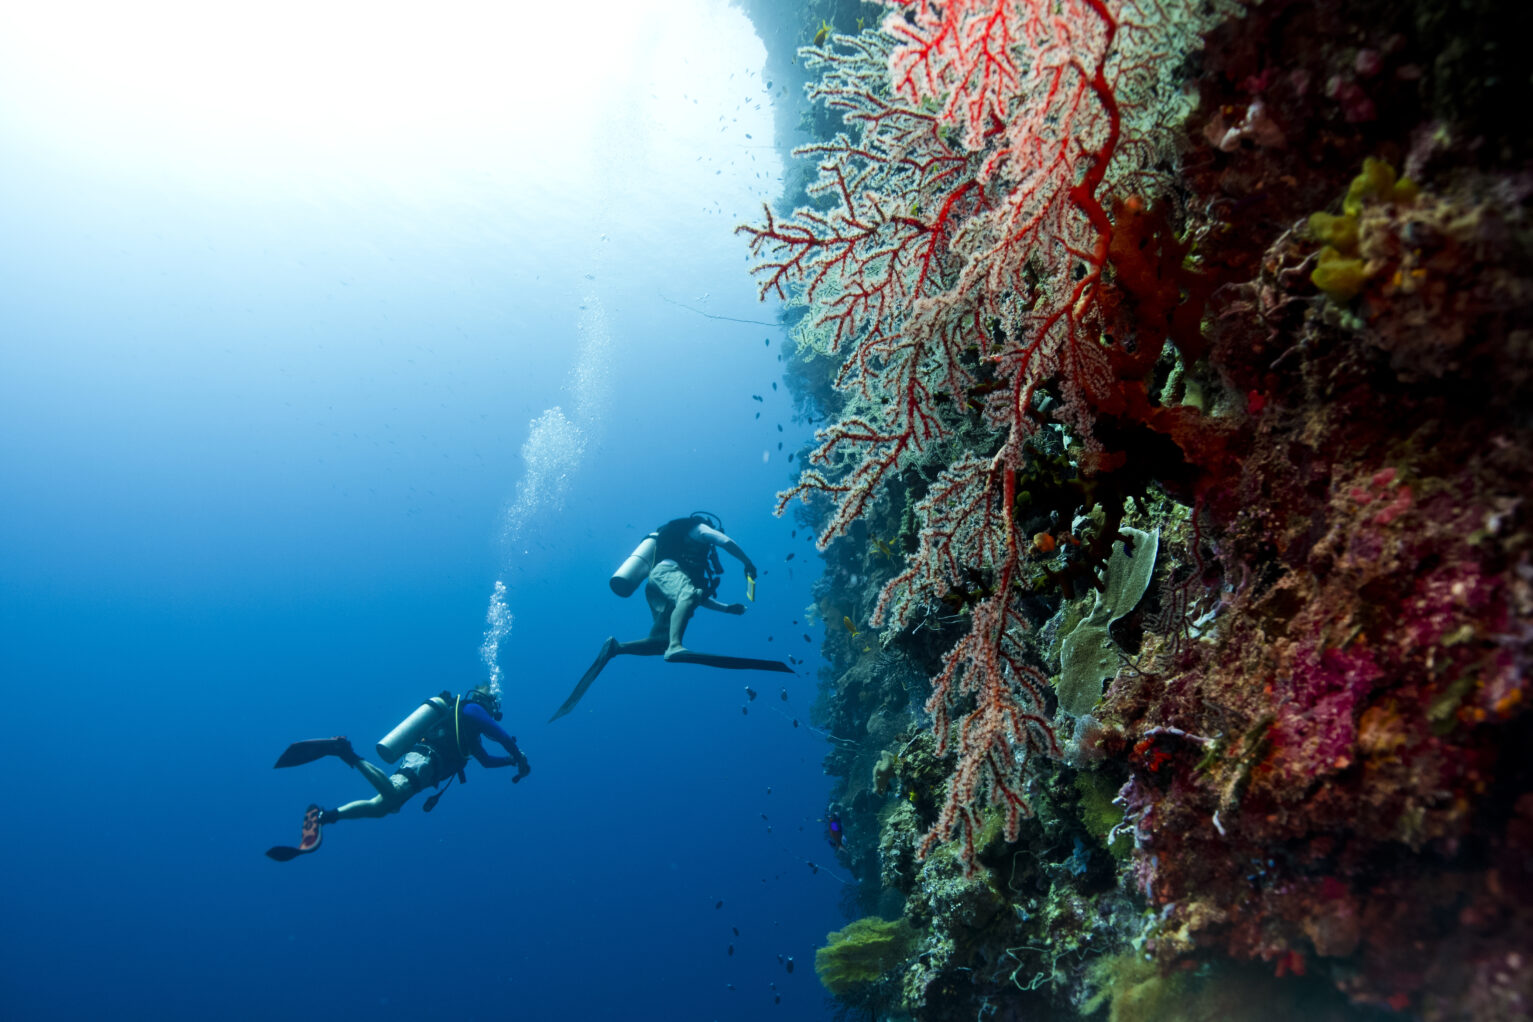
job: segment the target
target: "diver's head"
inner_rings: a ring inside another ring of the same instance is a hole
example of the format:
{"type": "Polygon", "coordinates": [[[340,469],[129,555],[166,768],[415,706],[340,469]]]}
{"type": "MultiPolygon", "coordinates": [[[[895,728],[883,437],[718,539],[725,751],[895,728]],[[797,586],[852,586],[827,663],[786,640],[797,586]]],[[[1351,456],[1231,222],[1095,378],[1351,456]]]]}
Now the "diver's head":
{"type": "Polygon", "coordinates": [[[476,703],[482,707],[497,721],[503,719],[499,700],[487,682],[474,687],[464,694],[463,700],[476,703]]]}

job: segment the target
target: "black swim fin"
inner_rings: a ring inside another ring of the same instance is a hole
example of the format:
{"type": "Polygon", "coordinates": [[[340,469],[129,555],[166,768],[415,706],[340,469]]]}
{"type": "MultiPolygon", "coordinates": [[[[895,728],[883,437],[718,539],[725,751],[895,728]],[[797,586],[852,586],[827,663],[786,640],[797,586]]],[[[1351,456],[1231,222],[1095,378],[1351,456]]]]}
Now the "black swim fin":
{"type": "Polygon", "coordinates": [[[331,755],[339,757],[350,766],[354,766],[360,759],[354,751],[348,738],[342,736],[332,738],[301,741],[292,744],[283,752],[274,765],[274,768],[285,768],[306,764],[331,755]]]}
{"type": "Polygon", "coordinates": [[[688,663],[718,668],[740,670],[756,670],[783,673],[795,673],[789,665],[781,661],[702,653],[686,650],[670,655],[667,659],[667,663],[688,663]]]}
{"type": "Polygon", "coordinates": [[[322,838],[322,823],[323,811],[320,806],[312,804],[307,809],[303,820],[301,841],[299,847],[285,846],[274,846],[266,851],[267,857],[279,862],[286,862],[300,855],[314,852],[319,848],[322,838]]]}
{"type": "Polygon", "coordinates": [[[550,723],[570,713],[576,706],[609,661],[618,653],[620,644],[613,638],[607,638],[600,650],[597,657],[579,681],[567,699],[549,719],[550,723]]]}

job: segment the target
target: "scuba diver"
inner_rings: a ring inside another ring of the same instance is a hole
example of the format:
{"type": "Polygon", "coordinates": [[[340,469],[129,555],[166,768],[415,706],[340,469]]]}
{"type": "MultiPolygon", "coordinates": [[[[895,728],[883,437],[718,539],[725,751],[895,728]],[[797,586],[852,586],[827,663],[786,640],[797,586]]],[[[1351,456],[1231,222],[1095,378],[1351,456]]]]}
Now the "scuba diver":
{"type": "MultiPolygon", "coordinates": [[[[331,810],[310,804],[304,816],[301,840],[297,847],[275,845],[265,855],[281,862],[319,849],[323,825],[351,819],[378,818],[399,811],[407,800],[425,788],[457,779],[467,784],[465,769],[471,756],[488,769],[517,765],[516,784],[530,773],[530,765],[513,738],[497,722],[502,718],[499,699],[488,685],[481,685],[459,696],[446,691],[429,698],[375,746],[379,755],[388,764],[404,758],[392,776],[357,755],[347,737],[300,741],[289,746],[274,764],[276,768],[294,767],[333,755],[360,772],[378,793],[371,798],[354,801],[331,810]],[[504,757],[487,753],[480,740],[486,737],[500,745],[508,753],[504,757]]],[[[422,808],[429,813],[445,791],[445,786],[427,800],[422,808]]]]}
{"type": "Polygon", "coordinates": [[[610,587],[619,597],[629,597],[643,580],[646,598],[652,614],[652,626],[648,638],[624,642],[608,637],[597,656],[564,704],[550,717],[550,722],[571,712],[609,661],[616,655],[663,656],[666,661],[734,669],[750,669],[794,673],[788,665],[778,661],[697,653],[683,646],[684,632],[694,612],[700,607],[735,615],[744,614],[745,604],[722,604],[715,598],[723,572],[717,551],[721,548],[743,563],[747,584],[747,598],[754,600],[756,565],[723,530],[722,522],[710,512],[695,512],[687,517],[670,520],[647,535],[610,579],[610,587]]]}

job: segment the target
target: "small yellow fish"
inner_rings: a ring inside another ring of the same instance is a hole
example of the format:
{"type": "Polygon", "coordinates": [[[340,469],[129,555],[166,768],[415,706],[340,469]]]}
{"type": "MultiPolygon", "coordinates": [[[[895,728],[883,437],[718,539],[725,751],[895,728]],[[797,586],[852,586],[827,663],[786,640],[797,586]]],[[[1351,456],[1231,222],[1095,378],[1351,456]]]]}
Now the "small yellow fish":
{"type": "Polygon", "coordinates": [[[844,626],[851,634],[853,638],[857,638],[861,634],[849,616],[843,616],[843,622],[844,626]]]}
{"type": "Polygon", "coordinates": [[[823,44],[833,30],[833,26],[822,18],[821,25],[813,39],[814,46],[823,44]]]}

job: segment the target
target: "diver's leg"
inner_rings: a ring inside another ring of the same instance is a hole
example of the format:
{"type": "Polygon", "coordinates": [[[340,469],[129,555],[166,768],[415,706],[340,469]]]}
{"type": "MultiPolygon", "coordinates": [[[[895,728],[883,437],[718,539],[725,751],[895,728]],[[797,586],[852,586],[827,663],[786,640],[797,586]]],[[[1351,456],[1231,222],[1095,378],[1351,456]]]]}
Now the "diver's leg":
{"type": "Polygon", "coordinates": [[[388,806],[387,800],[380,794],[370,799],[354,801],[340,807],[334,811],[334,820],[343,820],[372,818],[380,818],[387,815],[392,811],[388,806]]]}
{"type": "Polygon", "coordinates": [[[684,632],[700,600],[701,593],[694,588],[678,599],[669,619],[668,644],[664,654],[668,660],[677,653],[686,652],[683,642],[684,632]]]}
{"type": "Polygon", "coordinates": [[[672,603],[651,579],[645,584],[645,595],[652,614],[652,625],[649,635],[644,639],[621,642],[612,637],[605,640],[596,657],[565,701],[550,718],[550,722],[568,714],[575,708],[591,685],[614,656],[623,655],[654,656],[663,654],[667,647],[667,628],[671,615],[672,603]]]}
{"type": "Polygon", "coordinates": [[[416,790],[413,779],[405,773],[397,772],[392,775],[386,775],[377,767],[362,760],[357,767],[379,792],[373,798],[354,801],[340,807],[334,811],[334,820],[343,820],[365,818],[379,818],[398,811],[416,790]]]}
{"type": "Polygon", "coordinates": [[[667,648],[669,624],[675,605],[673,600],[662,591],[651,579],[645,586],[646,600],[652,615],[652,624],[646,639],[617,643],[615,654],[647,656],[662,655],[667,648]]]}
{"type": "Polygon", "coordinates": [[[356,765],[356,769],[361,772],[370,785],[382,796],[388,798],[394,795],[394,788],[389,775],[384,773],[380,768],[365,760],[359,760],[356,765]]]}
{"type": "Polygon", "coordinates": [[[662,562],[652,572],[646,588],[646,595],[654,620],[650,636],[651,641],[662,639],[666,642],[664,654],[667,659],[684,651],[683,638],[688,622],[702,599],[702,593],[682,570],[671,562],[662,562]]]}
{"type": "Polygon", "coordinates": [[[649,642],[658,641],[662,643],[662,652],[668,637],[670,619],[676,603],[651,579],[645,585],[645,595],[652,617],[651,629],[647,638],[649,642]]]}
{"type": "Polygon", "coordinates": [[[665,651],[666,642],[663,631],[660,636],[651,635],[641,640],[620,641],[610,637],[606,641],[596,659],[581,680],[592,679],[604,668],[611,658],[620,655],[631,655],[646,656],[659,655],[665,651]]]}

